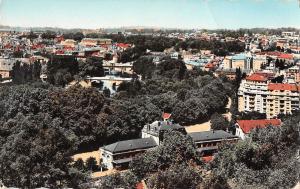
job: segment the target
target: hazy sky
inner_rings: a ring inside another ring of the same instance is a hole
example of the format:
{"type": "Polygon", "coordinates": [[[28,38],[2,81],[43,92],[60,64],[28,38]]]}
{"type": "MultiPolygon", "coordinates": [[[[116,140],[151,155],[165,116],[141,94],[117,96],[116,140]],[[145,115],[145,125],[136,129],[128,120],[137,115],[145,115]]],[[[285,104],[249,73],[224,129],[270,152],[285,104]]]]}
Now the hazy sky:
{"type": "Polygon", "coordinates": [[[300,28],[300,9],[298,0],[0,0],[0,25],[21,26],[45,26],[71,28],[96,28],[111,27],[134,26],[168,27],[185,28],[206,28],[210,29],[219,28],[227,28],[234,29],[239,28],[268,27],[296,27],[300,28]]]}

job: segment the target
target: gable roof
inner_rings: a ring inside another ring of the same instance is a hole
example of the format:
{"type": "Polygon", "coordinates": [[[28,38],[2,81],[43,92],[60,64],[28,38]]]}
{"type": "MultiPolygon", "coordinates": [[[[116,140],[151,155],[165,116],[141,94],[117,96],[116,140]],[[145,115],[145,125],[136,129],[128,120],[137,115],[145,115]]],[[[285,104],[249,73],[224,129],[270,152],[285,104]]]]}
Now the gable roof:
{"type": "Polygon", "coordinates": [[[238,137],[226,132],[222,130],[215,130],[213,131],[207,131],[201,132],[189,133],[189,134],[195,142],[206,141],[214,140],[231,139],[238,138],[238,137]]]}
{"type": "Polygon", "coordinates": [[[162,119],[169,119],[170,118],[172,114],[168,113],[163,113],[162,117],[164,118],[162,119]]]}
{"type": "Polygon", "coordinates": [[[103,147],[101,148],[105,150],[114,153],[118,153],[128,151],[151,148],[157,146],[157,145],[153,138],[139,138],[141,139],[136,139],[123,141],[117,142],[103,147]]]}
{"type": "Polygon", "coordinates": [[[244,133],[250,133],[251,130],[255,128],[264,128],[270,125],[275,126],[280,126],[281,124],[281,120],[279,119],[263,119],[259,120],[237,120],[237,123],[244,133]]]}

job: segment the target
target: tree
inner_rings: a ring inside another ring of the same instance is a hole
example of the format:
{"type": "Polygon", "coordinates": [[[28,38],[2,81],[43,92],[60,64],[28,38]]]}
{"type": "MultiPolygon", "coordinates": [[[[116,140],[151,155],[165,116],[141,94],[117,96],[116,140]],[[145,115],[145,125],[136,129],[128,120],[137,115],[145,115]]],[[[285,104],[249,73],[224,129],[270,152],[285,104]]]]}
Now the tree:
{"type": "Polygon", "coordinates": [[[138,182],[138,180],[136,177],[132,172],[128,171],[126,173],[122,175],[119,173],[114,174],[103,179],[100,186],[100,189],[105,189],[122,188],[135,189],[138,182]]]}
{"type": "Polygon", "coordinates": [[[93,157],[89,157],[86,161],[86,166],[87,170],[94,171],[96,171],[98,168],[96,159],[93,157]]]}
{"type": "Polygon", "coordinates": [[[290,188],[294,186],[297,181],[299,166],[299,162],[297,165],[297,157],[299,150],[299,114],[286,119],[281,127],[270,127],[253,130],[248,140],[240,141],[235,145],[227,144],[221,147],[213,162],[209,165],[212,172],[211,183],[219,185],[221,183],[234,182],[237,188],[290,188]]]}
{"type": "Polygon", "coordinates": [[[243,112],[238,115],[237,114],[237,119],[240,120],[253,120],[262,119],[266,119],[266,114],[254,111],[250,111],[252,112],[243,112]]]}
{"type": "Polygon", "coordinates": [[[84,161],[81,159],[83,158],[80,158],[76,160],[73,165],[75,168],[82,171],[85,170],[86,166],[85,168],[84,161]]]}
{"type": "Polygon", "coordinates": [[[87,76],[96,77],[100,77],[104,76],[104,72],[102,59],[92,58],[88,58],[86,62],[80,62],[79,65],[79,75],[83,78],[87,76]]]}
{"type": "Polygon", "coordinates": [[[223,116],[224,115],[222,115],[218,113],[214,113],[211,117],[211,129],[214,130],[222,130],[226,131],[228,129],[229,125],[228,119],[227,121],[223,116]]]}
{"type": "Polygon", "coordinates": [[[185,188],[190,189],[199,188],[199,184],[201,183],[202,179],[199,173],[193,168],[181,164],[177,164],[164,171],[160,171],[152,176],[150,178],[148,182],[149,183],[149,187],[154,188],[174,189],[175,188],[185,188]]]}
{"type": "Polygon", "coordinates": [[[110,98],[111,93],[109,89],[105,87],[103,91],[103,93],[106,98],[110,98]]]}
{"type": "Polygon", "coordinates": [[[164,139],[162,144],[158,146],[155,150],[150,151],[144,154],[144,155],[133,160],[131,167],[131,171],[140,179],[144,178],[147,175],[151,173],[155,173],[159,170],[165,170],[173,165],[178,164],[183,164],[187,166],[189,163],[193,161],[200,164],[200,160],[199,160],[197,155],[195,146],[191,138],[182,134],[181,132],[174,131],[164,133],[164,139]]]}

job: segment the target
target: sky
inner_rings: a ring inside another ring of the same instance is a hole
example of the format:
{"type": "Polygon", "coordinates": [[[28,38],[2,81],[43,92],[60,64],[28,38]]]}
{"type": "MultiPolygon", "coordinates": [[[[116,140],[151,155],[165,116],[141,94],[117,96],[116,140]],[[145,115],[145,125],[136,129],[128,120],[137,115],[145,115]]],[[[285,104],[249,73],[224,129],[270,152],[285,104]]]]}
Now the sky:
{"type": "Polygon", "coordinates": [[[87,28],[91,29],[121,27],[137,27],[135,26],[150,27],[178,28],[187,29],[232,29],[262,27],[274,28],[283,27],[293,27],[300,28],[300,0],[0,0],[0,25],[28,27],[50,27],[73,28],[87,28]]]}

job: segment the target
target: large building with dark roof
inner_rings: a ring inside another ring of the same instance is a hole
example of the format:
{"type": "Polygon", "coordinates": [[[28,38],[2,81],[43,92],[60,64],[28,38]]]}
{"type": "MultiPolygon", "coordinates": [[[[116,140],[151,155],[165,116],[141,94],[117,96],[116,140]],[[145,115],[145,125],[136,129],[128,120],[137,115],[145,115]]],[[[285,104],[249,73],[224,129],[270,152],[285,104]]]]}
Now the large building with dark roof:
{"type": "Polygon", "coordinates": [[[157,146],[157,144],[153,138],[142,138],[138,139],[128,140],[116,142],[112,144],[104,146],[100,149],[102,157],[103,163],[108,169],[111,169],[116,167],[119,168],[128,167],[129,163],[131,162],[133,157],[157,146]]]}
{"type": "Polygon", "coordinates": [[[193,133],[189,133],[189,134],[193,140],[197,147],[197,151],[202,155],[200,156],[211,156],[216,153],[217,153],[218,147],[221,144],[225,142],[236,142],[238,139],[238,137],[231,134],[222,130],[213,130],[211,131],[197,132],[193,133]]]}

